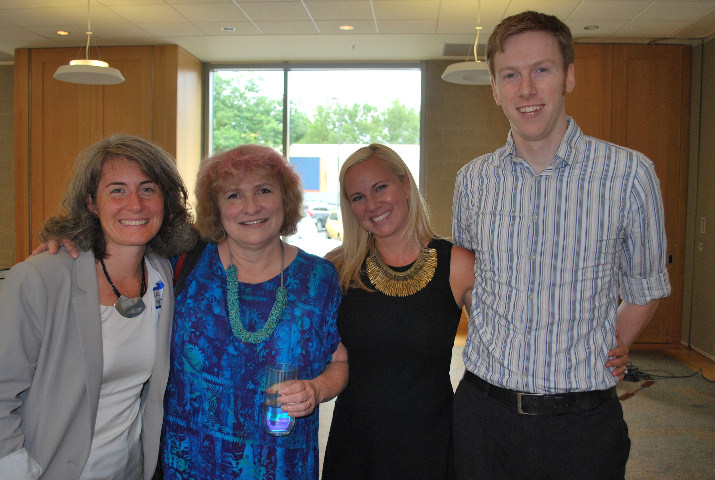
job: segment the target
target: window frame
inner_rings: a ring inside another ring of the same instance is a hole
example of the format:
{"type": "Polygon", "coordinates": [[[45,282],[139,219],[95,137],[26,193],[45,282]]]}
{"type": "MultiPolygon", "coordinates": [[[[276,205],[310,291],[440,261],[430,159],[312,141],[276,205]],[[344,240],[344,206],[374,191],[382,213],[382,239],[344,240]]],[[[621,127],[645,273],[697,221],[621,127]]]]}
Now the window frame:
{"type": "Polygon", "coordinates": [[[379,62],[361,63],[357,62],[341,63],[314,62],[298,63],[284,62],[262,63],[236,63],[232,62],[210,63],[204,64],[203,75],[203,123],[202,147],[203,159],[210,155],[209,146],[212,133],[212,93],[213,84],[211,80],[213,71],[223,69],[260,70],[283,70],[283,111],[282,154],[287,157],[289,137],[289,102],[290,94],[288,82],[288,73],[293,70],[378,69],[418,69],[421,75],[420,128],[419,143],[420,147],[419,162],[419,189],[423,194],[424,182],[424,136],[425,114],[423,106],[426,102],[425,94],[426,76],[426,62],[379,62]]]}

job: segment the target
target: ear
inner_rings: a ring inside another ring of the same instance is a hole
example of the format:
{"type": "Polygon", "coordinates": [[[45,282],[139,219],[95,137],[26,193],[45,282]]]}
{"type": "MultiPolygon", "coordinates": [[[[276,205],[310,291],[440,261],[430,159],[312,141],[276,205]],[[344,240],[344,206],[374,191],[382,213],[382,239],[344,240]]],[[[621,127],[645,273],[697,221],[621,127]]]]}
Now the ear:
{"type": "Polygon", "coordinates": [[[411,192],[411,186],[409,178],[406,174],[403,178],[402,182],[403,184],[403,188],[405,189],[406,197],[408,201],[410,200],[411,192]]]}
{"type": "Polygon", "coordinates": [[[91,195],[87,195],[86,202],[86,206],[89,211],[94,214],[97,215],[97,209],[95,204],[93,200],[92,199],[91,195]]]}
{"type": "Polygon", "coordinates": [[[501,106],[501,102],[496,86],[494,78],[490,76],[490,81],[492,89],[493,97],[497,105],[501,106]]]}
{"type": "Polygon", "coordinates": [[[571,63],[566,71],[566,75],[564,89],[564,95],[573,91],[575,84],[575,70],[574,65],[575,64],[571,63]]]}

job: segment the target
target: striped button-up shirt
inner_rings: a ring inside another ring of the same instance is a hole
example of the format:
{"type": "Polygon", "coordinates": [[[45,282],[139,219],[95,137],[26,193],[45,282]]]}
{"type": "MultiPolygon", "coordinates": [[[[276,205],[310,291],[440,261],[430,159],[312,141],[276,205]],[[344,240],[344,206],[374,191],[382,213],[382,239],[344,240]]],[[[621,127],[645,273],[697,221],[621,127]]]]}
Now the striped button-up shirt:
{"type": "Polygon", "coordinates": [[[613,386],[617,381],[605,366],[608,351],[616,346],[615,333],[619,295],[626,302],[642,305],[671,293],[665,262],[666,248],[662,199],[653,163],[640,153],[584,135],[573,119],[568,118],[568,128],[551,165],[538,174],[517,155],[511,132],[506,145],[465,165],[457,174],[452,215],[454,243],[475,251],[475,280],[464,359],[467,369],[490,383],[517,391],[537,393],[601,390],[613,386]]]}

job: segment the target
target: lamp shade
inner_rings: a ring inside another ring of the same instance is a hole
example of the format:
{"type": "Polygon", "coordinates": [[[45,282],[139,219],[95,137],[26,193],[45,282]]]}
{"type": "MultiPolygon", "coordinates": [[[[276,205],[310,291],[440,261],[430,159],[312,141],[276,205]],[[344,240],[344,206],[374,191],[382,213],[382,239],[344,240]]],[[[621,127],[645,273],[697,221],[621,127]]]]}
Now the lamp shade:
{"type": "Polygon", "coordinates": [[[110,67],[106,62],[95,60],[80,60],[72,60],[69,65],[63,65],[57,68],[53,76],[56,80],[77,84],[98,85],[109,85],[120,84],[126,80],[118,69],[110,67]]]}
{"type": "Polygon", "coordinates": [[[443,80],[451,83],[467,85],[490,85],[490,73],[486,62],[467,61],[452,64],[447,67],[441,77],[443,80]]]}

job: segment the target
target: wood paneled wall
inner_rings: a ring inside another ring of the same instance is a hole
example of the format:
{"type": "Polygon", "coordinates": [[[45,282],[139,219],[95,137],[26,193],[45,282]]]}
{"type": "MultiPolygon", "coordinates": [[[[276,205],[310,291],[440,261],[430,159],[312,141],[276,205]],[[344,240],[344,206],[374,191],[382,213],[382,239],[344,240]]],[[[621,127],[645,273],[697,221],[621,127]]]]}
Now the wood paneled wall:
{"type": "Polygon", "coordinates": [[[66,188],[77,154],[96,141],[114,133],[134,134],[155,142],[177,158],[186,175],[195,176],[195,168],[201,160],[201,85],[202,65],[197,59],[176,46],[141,46],[137,47],[104,47],[101,56],[113,66],[121,70],[126,80],[123,84],[106,86],[69,84],[51,78],[57,68],[76,55],[75,49],[21,49],[15,52],[15,150],[16,180],[16,256],[18,261],[26,257],[37,242],[37,234],[46,218],[55,213],[66,188]]]}

